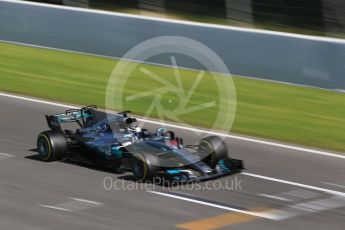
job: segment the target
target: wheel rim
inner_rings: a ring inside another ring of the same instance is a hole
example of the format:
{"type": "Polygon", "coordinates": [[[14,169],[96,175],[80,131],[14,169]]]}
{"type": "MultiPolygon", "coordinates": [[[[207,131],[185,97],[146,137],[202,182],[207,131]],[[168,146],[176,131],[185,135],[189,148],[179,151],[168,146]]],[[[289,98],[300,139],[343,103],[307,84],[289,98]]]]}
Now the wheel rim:
{"type": "Polygon", "coordinates": [[[138,179],[141,180],[145,177],[145,166],[143,161],[139,159],[136,158],[134,162],[133,169],[132,168],[134,176],[138,179]]]}
{"type": "Polygon", "coordinates": [[[41,157],[43,158],[47,158],[49,154],[49,146],[46,140],[42,138],[39,140],[38,147],[38,151],[41,157]]]}

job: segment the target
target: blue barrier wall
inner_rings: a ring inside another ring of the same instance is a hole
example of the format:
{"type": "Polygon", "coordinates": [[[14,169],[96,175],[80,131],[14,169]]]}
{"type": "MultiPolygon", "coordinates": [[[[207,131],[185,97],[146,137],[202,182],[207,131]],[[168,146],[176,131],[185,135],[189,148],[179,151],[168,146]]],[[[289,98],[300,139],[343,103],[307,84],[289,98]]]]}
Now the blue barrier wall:
{"type": "MultiPolygon", "coordinates": [[[[182,36],[194,39],[204,44],[216,52],[223,60],[233,74],[306,85],[314,86],[331,89],[345,89],[345,67],[344,63],[345,57],[345,41],[332,39],[321,39],[309,37],[286,35],[279,33],[260,32],[252,30],[242,30],[218,26],[208,26],[197,24],[188,24],[176,22],[154,20],[147,18],[131,17],[110,13],[93,12],[65,7],[45,6],[41,4],[0,1],[0,39],[4,40],[71,50],[115,57],[121,57],[131,48],[143,41],[154,37],[167,35],[182,36]]],[[[196,62],[184,57],[179,57],[179,65],[188,68],[204,68],[196,62]]],[[[170,59],[162,57],[158,57],[150,61],[162,64],[170,64],[170,59]]]]}

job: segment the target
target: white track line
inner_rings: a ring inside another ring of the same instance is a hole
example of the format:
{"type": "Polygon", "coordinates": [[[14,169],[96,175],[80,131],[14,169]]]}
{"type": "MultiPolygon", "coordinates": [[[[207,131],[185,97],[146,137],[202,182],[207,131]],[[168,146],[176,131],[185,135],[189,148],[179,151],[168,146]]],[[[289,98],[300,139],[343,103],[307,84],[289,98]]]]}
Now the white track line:
{"type": "Polygon", "coordinates": [[[79,107],[63,104],[54,102],[46,101],[41,99],[37,99],[21,96],[14,95],[0,92],[0,96],[2,96],[17,99],[31,102],[35,102],[37,103],[51,105],[59,107],[68,108],[73,108],[77,109],[79,107]]]}
{"type": "MultiPolygon", "coordinates": [[[[205,130],[194,128],[182,126],[181,125],[165,123],[157,121],[145,119],[138,119],[138,120],[153,124],[162,125],[185,130],[197,132],[204,133],[212,135],[216,135],[229,138],[256,143],[266,145],[298,151],[315,154],[324,156],[333,157],[341,159],[345,159],[345,155],[343,155],[332,153],[326,151],[310,149],[307,148],[294,146],[285,144],[277,143],[271,141],[263,140],[247,137],[238,136],[230,134],[226,134],[214,131],[205,130]]],[[[6,93],[0,92],[0,96],[16,99],[49,105],[66,108],[71,108],[75,109],[80,108],[75,106],[44,100],[31,98],[23,96],[14,95],[6,93]]]]}
{"type": "Polygon", "coordinates": [[[345,190],[345,186],[344,185],[340,185],[338,184],[326,182],[321,182],[324,184],[325,184],[337,187],[342,188],[344,188],[345,190]]]}
{"type": "Polygon", "coordinates": [[[38,206],[47,208],[56,210],[70,212],[71,210],[55,206],[47,205],[39,204],[38,206]]]}
{"type": "Polygon", "coordinates": [[[15,4],[20,4],[24,5],[37,6],[64,10],[81,12],[95,14],[116,16],[118,17],[131,18],[154,21],[184,25],[187,25],[201,27],[228,30],[246,32],[250,33],[265,34],[279,36],[296,38],[308,40],[320,41],[341,43],[345,43],[344,39],[325,37],[314,36],[283,32],[264,30],[260,29],[244,28],[231,26],[221,25],[206,23],[194,22],[181,20],[162,18],[147,16],[138,15],[106,11],[66,6],[55,5],[42,3],[24,1],[12,0],[0,0],[0,2],[7,2],[15,4]]]}
{"type": "Polygon", "coordinates": [[[38,206],[52,209],[62,211],[70,212],[74,212],[83,210],[94,207],[98,206],[103,205],[102,203],[94,201],[78,198],[69,198],[73,201],[70,201],[54,205],[47,205],[39,204],[38,206]]]}
{"type": "Polygon", "coordinates": [[[1,153],[0,151],[0,161],[15,157],[14,155],[6,153],[1,153]]]}
{"type": "Polygon", "coordinates": [[[298,203],[293,204],[283,208],[279,210],[273,210],[267,211],[264,213],[269,214],[273,214],[278,220],[282,220],[309,214],[313,213],[317,213],[338,208],[341,208],[345,206],[345,201],[344,197],[334,196],[328,198],[298,203]]]}
{"type": "Polygon", "coordinates": [[[260,196],[274,199],[282,201],[291,201],[289,199],[277,196],[266,194],[257,194],[260,196]]]}
{"type": "Polygon", "coordinates": [[[95,205],[102,205],[102,203],[94,201],[84,199],[78,198],[69,198],[76,201],[92,204],[95,205]]]}
{"type": "Polygon", "coordinates": [[[14,157],[14,155],[6,153],[1,153],[0,151],[0,156],[7,157],[14,157]]]}
{"type": "MultiPolygon", "coordinates": [[[[147,191],[150,193],[181,200],[199,204],[207,206],[240,213],[254,216],[268,219],[273,220],[280,220],[288,218],[293,216],[296,214],[286,215],[290,213],[288,213],[281,210],[275,210],[260,212],[254,212],[233,208],[222,205],[217,204],[196,199],[189,198],[172,194],[155,191],[147,191]]],[[[255,174],[247,173],[241,173],[241,174],[258,178],[271,181],[292,185],[318,191],[324,192],[329,194],[334,195],[342,199],[345,197],[345,193],[340,192],[323,188],[312,186],[304,184],[288,181],[275,178],[263,176],[255,174]]],[[[281,200],[288,201],[287,199],[279,197],[269,195],[265,194],[258,194],[258,195],[277,199],[281,200]]]]}
{"type": "Polygon", "coordinates": [[[295,186],[309,189],[324,192],[330,194],[344,197],[345,195],[345,193],[333,190],[308,185],[285,180],[269,177],[255,174],[243,172],[240,174],[248,176],[262,179],[272,181],[281,183],[295,186]]]}
{"type": "Polygon", "coordinates": [[[188,198],[181,196],[174,195],[172,194],[155,191],[147,191],[150,193],[172,198],[190,202],[199,204],[211,207],[222,209],[224,210],[236,212],[249,215],[272,220],[276,220],[277,219],[274,214],[270,213],[264,213],[247,211],[239,209],[229,207],[209,202],[201,201],[196,199],[188,198]]]}

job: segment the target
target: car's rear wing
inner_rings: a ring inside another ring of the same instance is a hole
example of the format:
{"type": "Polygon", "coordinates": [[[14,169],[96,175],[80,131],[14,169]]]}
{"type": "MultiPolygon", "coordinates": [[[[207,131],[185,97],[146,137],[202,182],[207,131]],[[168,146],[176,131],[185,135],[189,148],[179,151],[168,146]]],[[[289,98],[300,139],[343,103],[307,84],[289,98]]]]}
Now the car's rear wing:
{"type": "Polygon", "coordinates": [[[91,110],[97,110],[97,107],[94,105],[90,105],[79,109],[70,109],[65,111],[65,113],[56,114],[52,115],[45,115],[49,127],[53,130],[61,130],[61,123],[71,122],[75,122],[79,124],[81,126],[85,125],[85,122],[89,119],[93,117],[94,117],[94,115],[91,110]]]}

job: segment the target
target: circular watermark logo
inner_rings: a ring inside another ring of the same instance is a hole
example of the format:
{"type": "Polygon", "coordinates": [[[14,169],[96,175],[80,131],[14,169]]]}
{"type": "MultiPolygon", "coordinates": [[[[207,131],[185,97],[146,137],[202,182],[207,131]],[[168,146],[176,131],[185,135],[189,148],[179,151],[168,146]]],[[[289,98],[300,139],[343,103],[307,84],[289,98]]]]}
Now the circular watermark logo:
{"type": "MultiPolygon", "coordinates": [[[[206,136],[196,128],[201,126],[227,133],[231,130],[236,111],[236,92],[232,77],[226,65],[216,53],[206,46],[199,42],[188,38],[176,36],[163,36],[147,40],[139,44],[127,52],[114,68],[107,82],[105,104],[107,110],[125,111],[129,110],[141,116],[138,126],[142,128],[156,126],[149,132],[159,135],[163,132],[177,126],[182,126],[183,134],[175,133],[172,135],[185,138],[183,145],[196,147],[198,140],[206,136]],[[149,62],[156,58],[165,58],[171,65],[154,65],[149,62]],[[186,69],[178,66],[188,66],[187,60],[202,66],[202,70],[186,69]],[[186,143],[187,138],[191,143],[186,143]]],[[[171,161],[159,162],[170,167],[174,165],[170,165],[171,161]]],[[[149,149],[155,147],[150,144],[149,149]]],[[[207,157],[207,154],[201,157],[207,157]]]]}

